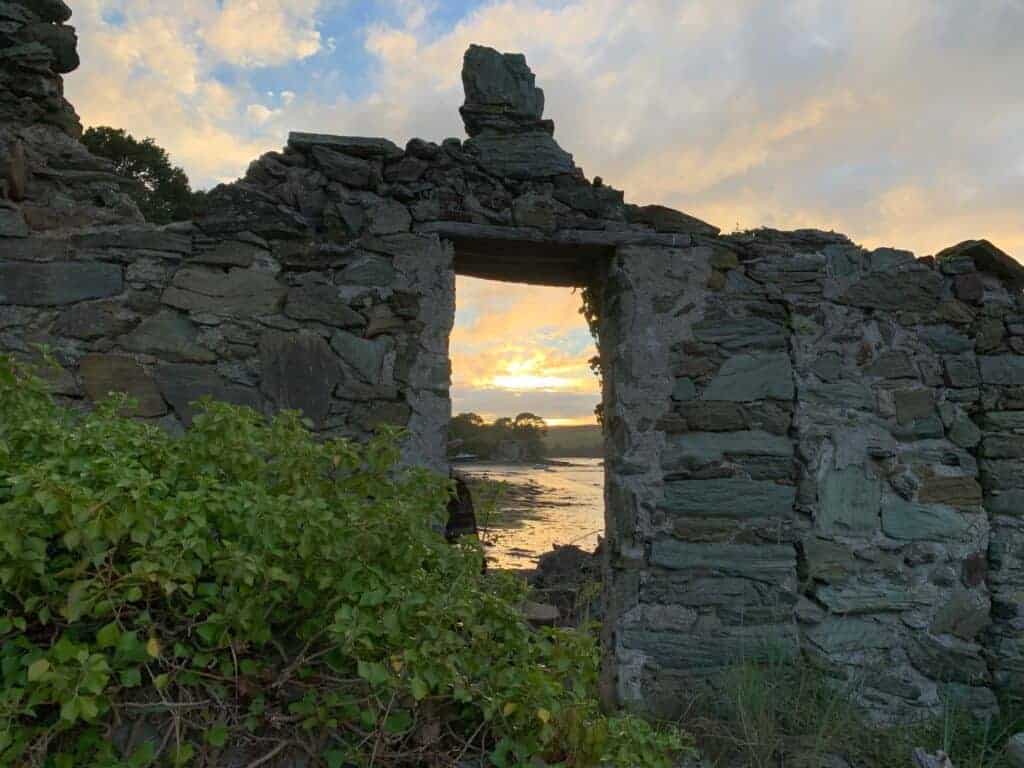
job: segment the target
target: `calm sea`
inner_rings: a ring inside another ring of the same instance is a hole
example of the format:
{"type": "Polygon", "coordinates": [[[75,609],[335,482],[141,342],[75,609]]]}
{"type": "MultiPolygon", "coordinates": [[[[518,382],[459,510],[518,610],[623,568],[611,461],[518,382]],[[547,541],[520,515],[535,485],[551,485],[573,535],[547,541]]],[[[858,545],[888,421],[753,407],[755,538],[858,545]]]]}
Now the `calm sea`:
{"type": "Polygon", "coordinates": [[[604,530],[603,495],[604,471],[601,459],[561,459],[557,465],[531,465],[461,462],[454,465],[457,470],[469,476],[507,482],[511,486],[497,501],[497,513],[488,519],[477,503],[478,524],[487,547],[488,560],[495,568],[534,568],[538,557],[557,545],[574,544],[592,552],[604,530]]]}

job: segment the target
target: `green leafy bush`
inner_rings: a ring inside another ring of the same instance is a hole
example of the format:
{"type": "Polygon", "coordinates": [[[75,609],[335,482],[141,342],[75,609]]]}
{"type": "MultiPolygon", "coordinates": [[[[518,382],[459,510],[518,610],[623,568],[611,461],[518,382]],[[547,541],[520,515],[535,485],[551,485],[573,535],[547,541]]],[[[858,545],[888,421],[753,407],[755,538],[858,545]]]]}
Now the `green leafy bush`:
{"type": "Polygon", "coordinates": [[[58,407],[29,373],[0,356],[0,765],[111,767],[213,765],[231,759],[271,766],[271,756],[305,755],[309,765],[450,764],[460,759],[486,756],[497,766],[527,764],[667,766],[685,746],[682,736],[627,716],[605,717],[595,699],[598,650],[586,633],[531,630],[516,611],[526,588],[510,577],[481,575],[481,552],[475,543],[449,547],[429,524],[443,512],[449,489],[445,480],[421,470],[397,470],[396,434],[385,434],[368,445],[313,441],[294,412],[267,422],[252,411],[209,402],[181,439],[118,415],[124,404],[115,398],[89,414],[58,407]]]}

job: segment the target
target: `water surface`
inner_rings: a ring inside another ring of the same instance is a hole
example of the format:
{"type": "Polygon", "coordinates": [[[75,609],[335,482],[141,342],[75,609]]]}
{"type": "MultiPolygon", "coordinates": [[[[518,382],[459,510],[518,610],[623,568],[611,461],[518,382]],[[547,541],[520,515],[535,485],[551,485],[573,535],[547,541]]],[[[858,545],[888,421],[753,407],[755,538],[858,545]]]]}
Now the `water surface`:
{"type": "Polygon", "coordinates": [[[604,472],[602,459],[570,458],[548,465],[460,462],[455,465],[455,469],[472,478],[483,478],[510,483],[509,489],[498,499],[497,512],[488,519],[478,503],[477,515],[482,538],[487,546],[488,561],[493,567],[523,569],[535,567],[538,557],[557,545],[574,544],[592,552],[604,532],[603,494],[604,472]]]}

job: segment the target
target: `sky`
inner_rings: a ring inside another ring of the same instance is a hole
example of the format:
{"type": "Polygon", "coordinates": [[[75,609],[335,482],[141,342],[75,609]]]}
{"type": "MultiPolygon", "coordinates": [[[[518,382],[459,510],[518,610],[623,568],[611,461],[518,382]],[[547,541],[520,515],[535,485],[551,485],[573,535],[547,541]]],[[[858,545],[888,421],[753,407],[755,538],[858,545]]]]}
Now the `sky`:
{"type": "MultiPolygon", "coordinates": [[[[525,54],[547,96],[547,115],[556,121],[556,137],[586,172],[626,191],[628,202],[668,204],[731,231],[759,226],[835,228],[867,246],[894,245],[925,255],[967,238],[987,237],[1010,254],[1024,259],[1024,0],[490,0],[72,0],[83,65],[66,79],[66,92],[87,125],[113,125],[157,140],[200,188],[237,178],[260,153],[282,147],[290,130],[389,137],[401,145],[409,138],[461,137],[461,55],[471,42],[525,54]]],[[[527,410],[562,423],[590,420],[599,389],[586,361],[594,354],[579,308],[580,298],[567,290],[519,287],[460,278],[457,287],[457,327],[452,339],[454,408],[494,417],[527,410]]]]}

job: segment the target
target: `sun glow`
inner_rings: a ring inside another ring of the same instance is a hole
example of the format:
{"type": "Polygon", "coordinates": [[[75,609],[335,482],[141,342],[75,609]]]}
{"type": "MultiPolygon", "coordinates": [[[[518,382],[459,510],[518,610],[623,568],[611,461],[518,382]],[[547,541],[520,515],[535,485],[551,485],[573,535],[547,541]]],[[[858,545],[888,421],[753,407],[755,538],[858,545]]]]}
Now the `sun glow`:
{"type": "Polygon", "coordinates": [[[499,388],[516,391],[527,390],[551,390],[574,389],[578,384],[573,380],[555,376],[547,376],[523,374],[517,375],[499,375],[492,378],[493,385],[499,388]]]}

